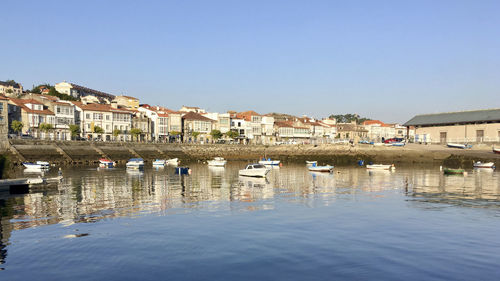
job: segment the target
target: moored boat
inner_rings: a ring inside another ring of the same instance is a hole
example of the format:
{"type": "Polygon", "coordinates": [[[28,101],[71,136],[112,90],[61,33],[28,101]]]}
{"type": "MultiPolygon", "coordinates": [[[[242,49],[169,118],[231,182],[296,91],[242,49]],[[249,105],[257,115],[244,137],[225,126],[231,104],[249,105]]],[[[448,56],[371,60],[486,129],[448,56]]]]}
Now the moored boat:
{"type": "Polygon", "coordinates": [[[265,167],[264,165],[260,164],[248,164],[243,170],[239,170],[239,176],[256,177],[264,177],[268,174],[270,170],[265,167]]]}
{"type": "Polygon", "coordinates": [[[400,147],[405,146],[405,142],[394,142],[390,144],[393,146],[395,146],[400,147]]]}
{"type": "Polygon", "coordinates": [[[142,158],[131,158],[126,164],[126,168],[129,169],[134,169],[138,170],[139,169],[143,169],[144,167],[144,162],[142,158]]]}
{"type": "Polygon", "coordinates": [[[178,158],[170,158],[172,159],[167,159],[166,162],[167,165],[172,165],[174,166],[179,164],[179,162],[178,158]]]}
{"type": "Polygon", "coordinates": [[[500,154],[500,148],[497,148],[493,147],[492,150],[494,153],[499,154],[500,154]]]}
{"type": "Polygon", "coordinates": [[[480,161],[476,162],[473,165],[474,168],[493,168],[494,170],[495,166],[495,163],[491,162],[484,163],[480,161]]]}
{"type": "Polygon", "coordinates": [[[457,168],[459,169],[447,168],[443,168],[444,175],[445,174],[464,174],[465,172],[465,170],[463,169],[457,168]]]}
{"type": "Polygon", "coordinates": [[[221,157],[216,157],[212,160],[207,161],[208,165],[211,166],[224,167],[227,162],[228,161],[221,157]]]}
{"type": "Polygon", "coordinates": [[[333,172],[334,167],[333,165],[329,165],[319,166],[313,165],[308,167],[308,170],[312,172],[333,172]]]}
{"type": "Polygon", "coordinates": [[[447,146],[451,148],[456,148],[465,149],[470,148],[473,146],[471,145],[465,144],[451,143],[447,143],[447,146]]]}
{"type": "Polygon", "coordinates": [[[47,162],[41,163],[38,163],[43,161],[37,161],[36,163],[24,162],[22,163],[23,165],[26,169],[35,170],[46,170],[50,168],[47,162]]]}
{"type": "Polygon", "coordinates": [[[99,158],[99,167],[102,168],[113,168],[115,166],[115,162],[114,162],[110,160],[105,158],[101,158],[100,160],[99,158]]]}
{"type": "Polygon", "coordinates": [[[166,160],[162,159],[157,159],[152,162],[152,166],[155,168],[161,168],[165,167],[166,163],[166,160]]]}
{"type": "Polygon", "coordinates": [[[306,165],[317,165],[317,161],[306,161],[306,165]]]}
{"type": "Polygon", "coordinates": [[[280,164],[280,160],[272,160],[269,158],[266,159],[264,158],[258,162],[259,164],[263,165],[278,166],[280,164]]]}
{"type": "Polygon", "coordinates": [[[388,170],[393,169],[395,168],[394,164],[390,165],[378,164],[369,164],[371,165],[366,165],[367,170],[368,169],[375,170],[388,170]]]}

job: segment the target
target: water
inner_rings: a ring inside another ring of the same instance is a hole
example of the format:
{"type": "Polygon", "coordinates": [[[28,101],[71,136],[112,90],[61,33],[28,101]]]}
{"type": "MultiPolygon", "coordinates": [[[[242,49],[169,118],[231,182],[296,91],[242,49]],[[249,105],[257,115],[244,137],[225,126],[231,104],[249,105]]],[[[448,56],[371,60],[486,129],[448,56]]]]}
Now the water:
{"type": "Polygon", "coordinates": [[[500,273],[500,173],[486,170],[472,171],[466,176],[443,176],[436,167],[416,168],[400,168],[393,172],[368,172],[362,168],[336,168],[334,174],[312,174],[302,165],[289,165],[273,170],[267,180],[240,178],[237,174],[244,163],[231,163],[224,169],[213,169],[201,164],[190,165],[194,173],[188,176],[176,176],[172,167],[157,171],[148,169],[144,172],[128,172],[123,169],[98,171],[94,168],[76,168],[63,170],[65,177],[62,183],[31,190],[29,194],[15,195],[0,194],[1,230],[0,261],[0,280],[146,280],[157,279],[180,280],[479,280],[499,280],[500,273]]]}

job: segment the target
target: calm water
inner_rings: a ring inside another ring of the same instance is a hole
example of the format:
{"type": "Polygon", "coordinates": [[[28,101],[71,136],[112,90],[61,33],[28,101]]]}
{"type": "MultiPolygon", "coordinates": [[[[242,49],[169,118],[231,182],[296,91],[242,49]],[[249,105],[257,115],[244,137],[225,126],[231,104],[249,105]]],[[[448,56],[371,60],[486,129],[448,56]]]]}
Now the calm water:
{"type": "Polygon", "coordinates": [[[0,262],[0,280],[138,280],[157,279],[180,280],[491,280],[500,280],[500,172],[470,170],[467,176],[444,176],[435,168],[401,168],[393,172],[368,172],[362,168],[336,168],[335,174],[312,174],[302,165],[288,165],[272,171],[268,179],[250,179],[238,177],[238,170],[245,164],[236,162],[223,169],[211,169],[201,164],[191,165],[193,175],[178,177],[170,167],[160,171],[128,172],[123,169],[98,171],[94,168],[65,169],[63,183],[31,190],[29,194],[16,195],[0,194],[1,227],[0,262]]]}

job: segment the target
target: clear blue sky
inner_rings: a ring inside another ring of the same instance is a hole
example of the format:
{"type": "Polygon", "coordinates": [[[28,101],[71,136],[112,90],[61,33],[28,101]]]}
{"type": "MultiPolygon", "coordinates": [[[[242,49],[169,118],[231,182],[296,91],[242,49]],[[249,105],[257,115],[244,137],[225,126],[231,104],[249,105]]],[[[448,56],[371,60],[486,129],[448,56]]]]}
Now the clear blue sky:
{"type": "Polygon", "coordinates": [[[260,113],[279,112],[320,117],[335,113],[354,113],[388,122],[405,122],[415,114],[500,107],[500,1],[313,1],[273,0],[223,1],[33,1],[3,0],[1,6],[0,80],[13,79],[27,87],[46,82],[53,84],[65,80],[115,94],[124,94],[139,97],[142,103],[159,104],[178,110],[182,105],[199,106],[211,111],[242,110],[252,109],[260,113]]]}

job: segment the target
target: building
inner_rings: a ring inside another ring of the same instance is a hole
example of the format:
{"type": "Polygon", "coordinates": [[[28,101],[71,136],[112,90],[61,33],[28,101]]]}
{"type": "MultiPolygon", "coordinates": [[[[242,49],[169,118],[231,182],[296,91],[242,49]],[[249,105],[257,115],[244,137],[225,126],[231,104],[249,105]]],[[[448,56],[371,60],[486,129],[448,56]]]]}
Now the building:
{"type": "Polygon", "coordinates": [[[75,84],[64,81],[60,83],[55,84],[55,89],[60,93],[69,95],[75,98],[79,98],[87,96],[93,96],[98,99],[100,103],[105,103],[109,104],[115,97],[114,95],[99,91],[75,84]]]}
{"type": "Polygon", "coordinates": [[[206,113],[206,111],[205,110],[198,107],[192,107],[186,106],[182,106],[180,110],[178,111],[186,113],[190,112],[199,113],[197,114],[206,113]]]}
{"type": "Polygon", "coordinates": [[[75,125],[75,113],[74,106],[71,102],[67,101],[61,101],[56,97],[47,95],[31,94],[28,96],[44,104],[44,106],[55,114],[55,120],[53,133],[56,140],[71,140],[71,136],[70,125],[75,125]]]}
{"type": "Polygon", "coordinates": [[[135,111],[120,108],[116,108],[111,105],[105,104],[87,104],[80,102],[72,101],[75,106],[75,119],[78,123],[83,137],[90,139],[96,139],[106,141],[116,140],[125,141],[131,140],[130,131],[132,127],[132,119],[135,111]]]}
{"type": "Polygon", "coordinates": [[[182,133],[184,142],[198,142],[203,143],[210,142],[211,138],[210,134],[213,128],[215,121],[209,118],[203,116],[197,113],[189,112],[182,116],[182,133]]]}
{"type": "Polygon", "coordinates": [[[47,124],[55,128],[55,114],[50,110],[41,102],[34,99],[25,99],[9,98],[9,115],[8,119],[21,121],[23,123],[23,127],[21,133],[32,135],[33,137],[54,139],[54,134],[53,130],[41,130],[41,124],[47,124]]]}
{"type": "Polygon", "coordinates": [[[456,143],[481,143],[485,142],[490,143],[496,143],[500,142],[500,109],[487,109],[481,110],[441,113],[417,115],[404,124],[408,129],[411,125],[415,127],[415,142],[424,143],[439,143],[444,144],[449,142],[456,143]]]}
{"type": "Polygon", "coordinates": [[[0,94],[9,97],[15,97],[20,96],[23,92],[23,88],[21,84],[13,81],[0,81],[0,94]]]}
{"type": "Polygon", "coordinates": [[[144,142],[147,141],[151,141],[152,139],[152,122],[145,112],[137,111],[135,111],[132,118],[132,128],[136,128],[142,131],[138,137],[138,141],[144,142]]]}
{"type": "MultiPolygon", "coordinates": [[[[165,142],[169,141],[169,112],[173,112],[172,110],[159,106],[151,106],[147,104],[144,104],[139,107],[138,111],[144,113],[150,120],[150,130],[151,140],[159,142],[165,142]]],[[[179,124],[179,133],[181,126],[179,124]]]]}
{"type": "Polygon", "coordinates": [[[139,99],[133,97],[121,95],[120,96],[116,96],[112,102],[114,102],[120,107],[133,110],[138,110],[139,108],[139,99]]]}
{"type": "Polygon", "coordinates": [[[363,124],[364,128],[368,131],[367,133],[367,137],[368,139],[376,142],[380,142],[386,139],[388,139],[396,137],[396,133],[394,125],[387,124],[379,120],[368,120],[363,122],[363,124]]]}
{"type": "Polygon", "coordinates": [[[8,145],[7,141],[8,141],[9,124],[8,119],[8,99],[4,96],[0,95],[0,147],[3,149],[7,147],[8,145]]]}
{"type": "Polygon", "coordinates": [[[337,128],[337,137],[341,139],[347,139],[352,140],[355,142],[360,141],[358,140],[363,139],[367,138],[368,132],[368,130],[364,129],[364,127],[359,125],[354,121],[351,123],[338,123],[336,124],[337,128]]]}

